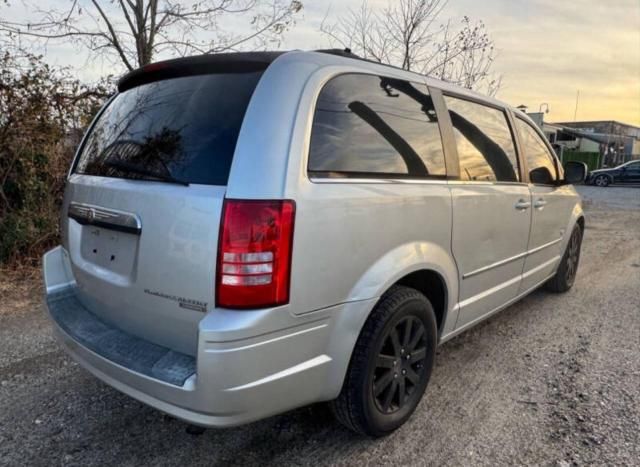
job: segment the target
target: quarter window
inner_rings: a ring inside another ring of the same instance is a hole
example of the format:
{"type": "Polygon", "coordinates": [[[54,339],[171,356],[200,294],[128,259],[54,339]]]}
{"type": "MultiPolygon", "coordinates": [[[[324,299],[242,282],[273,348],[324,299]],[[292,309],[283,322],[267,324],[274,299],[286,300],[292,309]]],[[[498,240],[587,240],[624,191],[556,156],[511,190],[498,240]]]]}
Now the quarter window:
{"type": "Polygon", "coordinates": [[[521,142],[524,155],[526,158],[530,182],[536,184],[552,184],[558,179],[554,156],[553,156],[540,136],[530,125],[517,117],[516,125],[521,142]]]}
{"type": "Polygon", "coordinates": [[[460,165],[461,180],[519,182],[517,157],[513,138],[504,111],[458,98],[445,96],[454,131],[460,165]]]}
{"type": "Polygon", "coordinates": [[[445,160],[436,115],[431,98],[425,85],[379,76],[359,74],[343,74],[329,81],[320,93],[315,111],[310,144],[308,169],[311,175],[329,177],[333,176],[413,178],[446,177],[445,160]]]}

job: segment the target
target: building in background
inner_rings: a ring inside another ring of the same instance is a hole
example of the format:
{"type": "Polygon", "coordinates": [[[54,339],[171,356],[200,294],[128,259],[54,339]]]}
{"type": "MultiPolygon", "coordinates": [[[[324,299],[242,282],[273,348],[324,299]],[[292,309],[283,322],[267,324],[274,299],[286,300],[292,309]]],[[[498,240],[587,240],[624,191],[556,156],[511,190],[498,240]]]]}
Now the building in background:
{"type": "Polygon", "coordinates": [[[616,166],[627,161],[640,158],[640,128],[635,126],[615,121],[586,121],[582,122],[560,122],[552,124],[560,128],[556,133],[556,143],[561,144],[568,148],[573,148],[580,152],[599,152],[602,157],[602,164],[608,166],[616,166]]]}
{"type": "MultiPolygon", "coordinates": [[[[640,127],[635,126],[612,120],[565,122],[548,123],[544,121],[545,112],[527,112],[528,116],[539,126],[552,145],[563,162],[570,160],[578,160],[586,162],[591,170],[604,167],[611,167],[619,165],[630,160],[640,159],[640,127]]],[[[518,106],[520,110],[526,112],[526,106],[518,106]]]]}

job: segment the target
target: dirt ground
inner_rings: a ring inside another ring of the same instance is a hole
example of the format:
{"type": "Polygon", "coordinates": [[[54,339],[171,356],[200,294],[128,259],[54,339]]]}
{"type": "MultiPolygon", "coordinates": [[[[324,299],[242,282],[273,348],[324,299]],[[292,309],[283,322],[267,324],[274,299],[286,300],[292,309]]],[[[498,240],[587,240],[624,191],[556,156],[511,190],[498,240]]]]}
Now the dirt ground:
{"type": "Polygon", "coordinates": [[[416,413],[404,427],[385,439],[373,440],[351,434],[333,421],[322,406],[305,408],[239,428],[207,431],[199,437],[186,433],[187,425],[143,405],[96,380],[64,354],[54,340],[40,301],[40,284],[0,278],[0,465],[192,464],[223,465],[275,464],[280,465],[542,465],[640,465],[640,188],[581,188],[588,216],[579,275],[574,288],[565,295],[552,295],[541,290],[440,347],[430,385],[416,413]]]}

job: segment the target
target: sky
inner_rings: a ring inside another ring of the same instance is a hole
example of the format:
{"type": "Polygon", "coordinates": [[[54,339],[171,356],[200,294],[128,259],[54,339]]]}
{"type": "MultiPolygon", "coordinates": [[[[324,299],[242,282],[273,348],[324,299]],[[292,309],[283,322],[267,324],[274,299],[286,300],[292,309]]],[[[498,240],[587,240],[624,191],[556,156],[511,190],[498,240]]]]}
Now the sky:
{"type": "MultiPolygon", "coordinates": [[[[550,109],[545,121],[573,121],[575,115],[577,120],[616,120],[640,126],[640,0],[450,0],[441,15],[442,22],[450,18],[456,20],[467,14],[472,20],[482,20],[495,43],[498,54],[492,70],[502,76],[502,85],[496,97],[513,105],[527,104],[529,111],[538,111],[544,102],[550,109]],[[579,98],[576,113],[576,96],[579,90],[579,98]]],[[[294,28],[287,32],[281,47],[285,49],[308,49],[329,47],[328,39],[319,32],[319,26],[325,16],[336,19],[350,8],[357,8],[362,0],[303,0],[304,8],[294,28]]],[[[74,66],[82,79],[92,79],[115,71],[109,63],[87,62],[86,56],[76,50],[69,44],[49,44],[45,58],[54,64],[74,66]]],[[[18,19],[31,14],[14,1],[14,6],[0,13],[18,19]]],[[[371,7],[381,10],[390,0],[369,0],[371,7]]],[[[46,8],[46,4],[59,5],[63,0],[39,0],[40,8],[46,8]]]]}

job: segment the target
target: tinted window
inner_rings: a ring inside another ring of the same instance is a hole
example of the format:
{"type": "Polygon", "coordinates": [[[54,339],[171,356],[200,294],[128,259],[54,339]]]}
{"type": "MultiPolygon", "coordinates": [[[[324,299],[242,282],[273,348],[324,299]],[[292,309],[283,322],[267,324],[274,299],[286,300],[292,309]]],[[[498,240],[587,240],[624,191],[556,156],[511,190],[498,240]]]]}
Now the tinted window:
{"type": "Polygon", "coordinates": [[[500,181],[515,182],[519,180],[517,158],[512,135],[504,112],[496,109],[462,99],[445,96],[445,100],[452,120],[460,164],[460,175],[463,180],[494,181],[500,181]]]}
{"type": "Polygon", "coordinates": [[[142,179],[163,179],[171,177],[190,183],[222,185],[226,184],[239,131],[249,100],[262,73],[250,73],[203,75],[183,77],[150,83],[133,88],[116,96],[100,117],[88,138],[76,167],[78,173],[103,176],[142,179]]]}
{"type": "Polygon", "coordinates": [[[530,182],[536,184],[552,184],[557,180],[556,167],[554,163],[554,157],[548,149],[546,145],[538,133],[527,123],[520,119],[516,119],[516,125],[522,146],[523,153],[526,158],[529,174],[530,182]]]}
{"type": "Polygon", "coordinates": [[[334,174],[348,174],[364,176],[425,177],[429,176],[442,177],[446,175],[444,155],[435,111],[426,86],[399,80],[360,74],[346,74],[337,77],[328,82],[319,95],[314,117],[309,154],[309,171],[318,176],[330,176],[334,174]]]}

